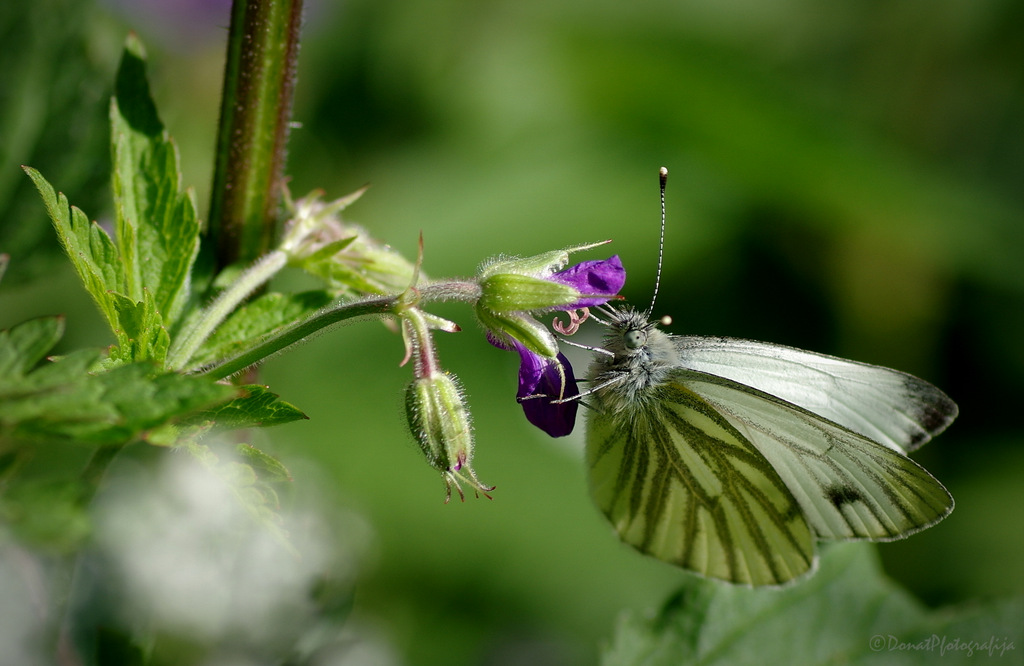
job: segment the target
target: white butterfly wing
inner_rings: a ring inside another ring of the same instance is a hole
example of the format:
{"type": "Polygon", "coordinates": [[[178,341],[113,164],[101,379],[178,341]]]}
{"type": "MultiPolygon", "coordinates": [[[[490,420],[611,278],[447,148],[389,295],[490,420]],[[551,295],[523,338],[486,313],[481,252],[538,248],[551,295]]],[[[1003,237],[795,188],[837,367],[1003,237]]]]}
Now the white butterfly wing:
{"type": "Polygon", "coordinates": [[[694,393],[674,383],[651,389],[651,393],[629,417],[596,411],[587,416],[587,460],[592,496],[624,541],[640,551],[698,573],[734,582],[755,585],[783,584],[814,568],[814,537],[796,499],[765,457],[731,424],[694,393]]]}
{"type": "MultiPolygon", "coordinates": [[[[724,378],[686,370],[674,371],[673,378],[708,402],[757,448],[791,491],[816,536],[821,539],[855,539],[888,540],[904,537],[938,522],[952,511],[954,501],[944,487],[920,466],[899,452],[788,401],[724,378]]],[[[859,414],[854,408],[875,409],[875,398],[848,398],[830,409],[856,415],[860,424],[876,424],[875,414],[859,414]]],[[[832,359],[802,352],[799,356],[788,352],[777,367],[828,368],[832,359]]],[[[797,383],[773,381],[790,393],[796,392],[797,383]]],[[[886,377],[868,365],[862,377],[886,377]]],[[[845,374],[837,383],[842,387],[851,388],[845,374]]],[[[755,343],[737,347],[748,350],[763,347],[755,343]]],[[[890,434],[897,419],[884,421],[890,434]]],[[[726,358],[735,358],[736,348],[726,352],[726,358]]],[[[878,393],[885,396],[890,389],[884,387],[878,393]]]]}
{"type": "Polygon", "coordinates": [[[726,337],[673,336],[682,367],[734,381],[779,398],[852,430],[897,451],[906,452],[916,449],[946,428],[957,415],[957,405],[936,387],[911,375],[887,368],[856,362],[779,345],[726,337]]]}

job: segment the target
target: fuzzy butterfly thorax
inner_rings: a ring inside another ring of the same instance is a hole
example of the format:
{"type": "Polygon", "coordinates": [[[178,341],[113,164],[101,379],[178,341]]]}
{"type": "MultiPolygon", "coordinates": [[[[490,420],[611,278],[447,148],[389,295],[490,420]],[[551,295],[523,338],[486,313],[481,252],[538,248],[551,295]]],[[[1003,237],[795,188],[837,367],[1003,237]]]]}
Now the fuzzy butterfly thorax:
{"type": "Polygon", "coordinates": [[[671,335],[659,330],[656,322],[648,320],[648,314],[632,308],[614,309],[609,314],[608,329],[604,341],[604,349],[609,353],[597,355],[590,368],[589,377],[592,387],[605,387],[595,391],[595,406],[599,411],[613,413],[645,411],[658,394],[656,388],[667,382],[670,372],[679,364],[679,355],[671,335]]]}

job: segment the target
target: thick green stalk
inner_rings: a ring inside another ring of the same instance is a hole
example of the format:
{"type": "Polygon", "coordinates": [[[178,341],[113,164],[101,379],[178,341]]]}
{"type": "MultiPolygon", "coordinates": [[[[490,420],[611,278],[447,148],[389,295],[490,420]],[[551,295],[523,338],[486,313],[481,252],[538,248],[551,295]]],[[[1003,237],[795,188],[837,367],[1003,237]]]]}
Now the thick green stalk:
{"type": "Polygon", "coordinates": [[[211,205],[209,235],[214,245],[218,269],[239,261],[253,261],[272,247],[280,200],[298,53],[302,0],[235,0],[232,11],[211,205]]]}

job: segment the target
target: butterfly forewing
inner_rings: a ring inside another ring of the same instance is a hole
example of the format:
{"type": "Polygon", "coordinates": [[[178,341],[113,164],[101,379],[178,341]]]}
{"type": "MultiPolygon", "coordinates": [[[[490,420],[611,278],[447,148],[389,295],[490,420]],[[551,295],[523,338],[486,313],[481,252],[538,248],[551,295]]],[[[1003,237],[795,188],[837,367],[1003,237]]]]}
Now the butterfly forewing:
{"type": "Polygon", "coordinates": [[[779,398],[723,378],[680,369],[673,374],[675,380],[698,394],[720,413],[760,451],[791,491],[816,536],[821,539],[860,539],[885,540],[903,537],[938,522],[953,509],[953,501],[946,489],[925,470],[907,457],[862,435],[779,398]]]}
{"type": "Polygon", "coordinates": [[[681,367],[733,380],[787,401],[899,451],[912,451],[945,429],[957,416],[957,405],[938,388],[914,376],[895,370],[774,344],[724,337],[673,336],[681,367]]]}
{"type": "Polygon", "coordinates": [[[813,537],[800,506],[769,462],[747,438],[705,401],[681,384],[672,383],[649,389],[655,392],[626,418],[596,411],[588,420],[587,453],[591,490],[596,502],[615,527],[622,539],[642,552],[702,574],[734,582],[755,585],[781,584],[808,572],[814,565],[813,537]]]}

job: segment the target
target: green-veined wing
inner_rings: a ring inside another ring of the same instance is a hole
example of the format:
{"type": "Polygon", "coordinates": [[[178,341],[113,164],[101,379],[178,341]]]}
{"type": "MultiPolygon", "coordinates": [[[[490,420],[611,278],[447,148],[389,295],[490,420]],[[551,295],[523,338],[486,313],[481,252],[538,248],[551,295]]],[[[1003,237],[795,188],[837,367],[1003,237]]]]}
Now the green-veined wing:
{"type": "Polygon", "coordinates": [[[953,507],[953,500],[944,487],[919,465],[905,456],[862,435],[781,399],[721,377],[681,370],[674,374],[675,379],[707,401],[765,457],[795,497],[814,533],[820,539],[856,539],[889,540],[903,537],[932,525],[948,515],[953,507]]]}
{"type": "Polygon", "coordinates": [[[814,538],[799,504],[770,463],[744,435],[696,394],[681,385],[672,383],[653,388],[644,405],[626,418],[596,411],[588,417],[587,457],[591,489],[595,501],[615,527],[622,539],[642,552],[707,576],[754,585],[782,584],[810,571],[814,565],[814,538]]]}

